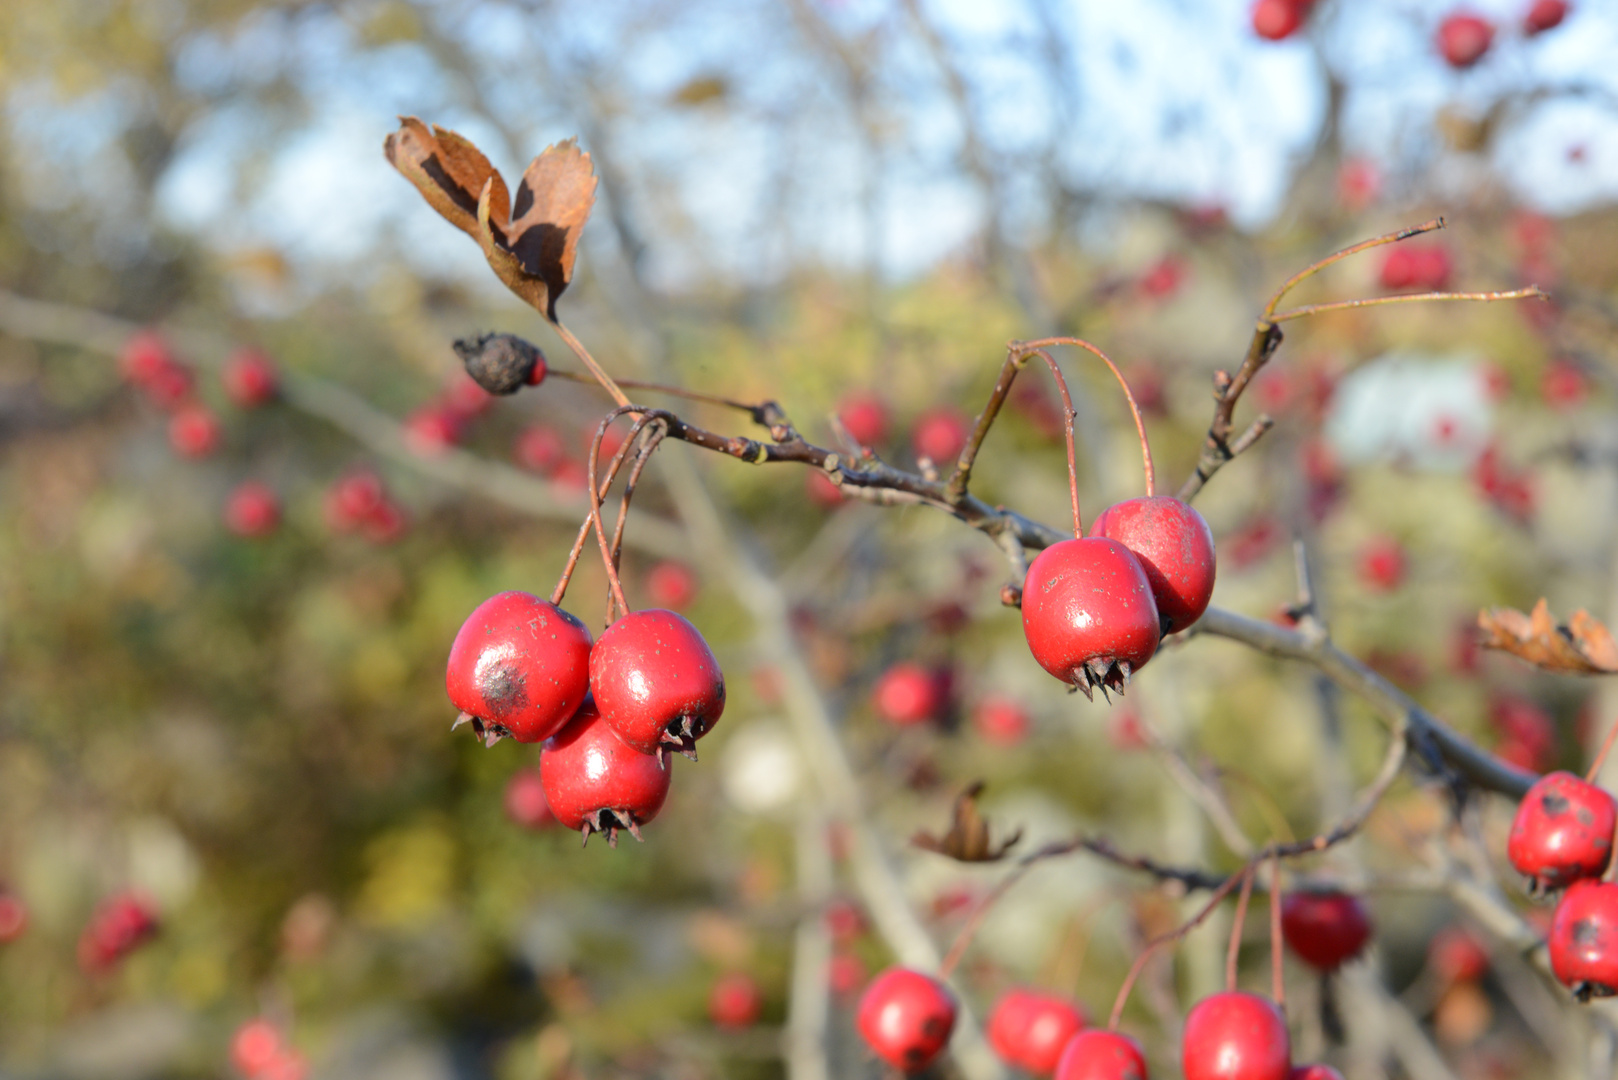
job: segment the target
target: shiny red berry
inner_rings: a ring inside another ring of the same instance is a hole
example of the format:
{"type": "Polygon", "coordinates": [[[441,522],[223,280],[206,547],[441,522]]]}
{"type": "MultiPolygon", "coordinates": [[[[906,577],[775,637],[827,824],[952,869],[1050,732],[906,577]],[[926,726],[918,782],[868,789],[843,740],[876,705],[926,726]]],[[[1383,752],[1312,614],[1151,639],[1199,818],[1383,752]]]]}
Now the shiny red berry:
{"type": "Polygon", "coordinates": [[[919,1071],[936,1059],[947,1046],[957,1016],[957,1005],[951,990],[941,982],[923,973],[905,968],[891,968],[878,976],[867,988],[861,998],[856,1015],[856,1027],[868,1046],[884,1061],[904,1072],[919,1071]]]}
{"type": "Polygon", "coordinates": [[[1523,27],[1525,33],[1530,36],[1550,30],[1561,24],[1569,13],[1570,5],[1566,0],[1535,0],[1524,19],[1523,27]]]}
{"type": "Polygon", "coordinates": [[[1208,996],[1194,1005],[1186,1019],[1182,1045],[1182,1066],[1185,1080],[1287,1080],[1290,1069],[1290,1040],[1285,1019],[1273,1001],[1247,992],[1229,991],[1208,996]]]}
{"type": "Polygon", "coordinates": [[[917,458],[931,460],[941,471],[952,468],[970,436],[972,424],[970,419],[954,408],[945,406],[926,411],[917,419],[912,435],[912,446],[917,458]]]}
{"type": "Polygon", "coordinates": [[[279,375],[275,366],[268,356],[254,349],[239,349],[231,355],[221,371],[220,377],[227,397],[240,408],[249,409],[260,407],[275,399],[279,392],[279,375]]]}
{"type": "Polygon", "coordinates": [[[1088,535],[1116,540],[1124,545],[1140,562],[1150,583],[1164,634],[1173,633],[1191,626],[1203,613],[1211,600],[1216,574],[1215,546],[1210,528],[1199,512],[1183,501],[1170,495],[1130,499],[1106,509],[1092,524],[1088,535]]]}
{"type": "Polygon", "coordinates": [[[873,690],[873,703],[879,716],[895,726],[908,726],[923,723],[938,716],[944,704],[944,698],[938,677],[922,665],[911,662],[901,662],[890,667],[878,680],[873,690]]]}
{"type": "Polygon", "coordinates": [[[1581,1001],[1618,994],[1618,884],[1586,880],[1577,881],[1567,889],[1556,907],[1547,944],[1554,974],[1581,1001]]]}
{"type": "Polygon", "coordinates": [[[725,708],[726,690],[721,668],[701,634],[688,620],[670,610],[650,609],[631,613],[609,626],[591,651],[589,661],[589,686],[606,724],[626,745],[664,761],[672,748],[695,760],[695,743],[717,724],[725,708]]]}
{"type": "Polygon", "coordinates": [[[222,426],[212,411],[200,404],[193,403],[180,408],[170,419],[168,434],[170,445],[179,454],[187,458],[198,459],[210,456],[219,446],[222,436],[222,426]]]}
{"type": "Polygon", "coordinates": [[[245,481],[232,490],[227,500],[224,515],[226,527],[233,533],[244,538],[258,538],[274,533],[282,518],[280,500],[273,489],[259,481],[245,481]]]}
{"type": "Polygon", "coordinates": [[[1058,542],[1045,550],[1032,563],[1025,579],[1021,605],[1024,634],[1034,658],[1049,674],[1089,695],[1097,687],[1122,691],[1130,679],[1155,653],[1161,634],[1160,618],[1144,568],[1126,546],[1112,539],[1093,537],[1058,542]]]}
{"type": "Polygon", "coordinates": [[[1283,936],[1288,946],[1308,964],[1320,971],[1332,971],[1360,954],[1371,935],[1371,924],[1365,907],[1358,897],[1336,892],[1324,893],[1298,892],[1286,896],[1282,903],[1281,923],[1283,936]]]}
{"type": "Polygon", "coordinates": [[[554,823],[555,819],[546,800],[539,770],[535,768],[522,768],[513,774],[507,784],[503,798],[503,805],[507,818],[521,827],[532,830],[540,830],[554,823]]]}
{"type": "Polygon", "coordinates": [[[1139,1044],[1133,1039],[1119,1032],[1101,1029],[1090,1029],[1077,1034],[1067,1044],[1057,1065],[1053,1080],[1148,1080],[1147,1064],[1139,1044]]]}
{"type": "Polygon", "coordinates": [[[710,993],[708,1004],[709,1017],[716,1026],[736,1031],[753,1025],[762,1013],[764,1001],[763,993],[756,981],[749,975],[737,972],[725,975],[715,982],[710,993]]]}
{"type": "Polygon", "coordinates": [[[1618,804],[1608,792],[1571,774],[1558,771],[1540,778],[1522,799],[1508,837],[1507,854],[1514,868],[1529,879],[1531,891],[1538,893],[1563,888],[1580,879],[1601,877],[1611,861],[1615,829],[1618,825],[1618,804]]]}
{"type": "Polygon", "coordinates": [[[838,420],[851,439],[860,446],[879,447],[885,442],[889,427],[889,411],[881,399],[870,393],[857,393],[843,399],[838,408],[838,420]]]}
{"type": "Polygon", "coordinates": [[[991,1047],[1001,1059],[1036,1076],[1048,1076],[1054,1071],[1068,1043],[1085,1026],[1086,1018],[1077,1005],[1062,996],[1025,989],[1013,989],[1002,996],[991,1011],[986,1024],[986,1034],[991,1047]]]}
{"type": "Polygon", "coordinates": [[[664,803],[670,786],[671,769],[656,757],[630,748],[603,722],[592,701],[586,700],[570,722],[545,742],[540,761],[540,774],[547,803],[560,825],[580,832],[586,843],[592,832],[606,832],[609,844],[615,847],[617,831],[623,828],[640,840],[640,827],[654,819],[664,803]]]}
{"type": "Polygon", "coordinates": [[[548,602],[525,592],[513,591],[498,594],[481,603],[466,620],[453,641],[446,672],[446,687],[452,703],[462,712],[455,725],[469,721],[491,747],[503,735],[528,743],[538,742],[558,731],[577,712],[587,693],[591,648],[590,633],[577,618],[548,602]]]}
{"type": "Polygon", "coordinates": [[[1478,15],[1466,12],[1455,12],[1445,17],[1438,28],[1436,42],[1439,53],[1453,68],[1464,69],[1473,66],[1487,53],[1493,40],[1494,28],[1490,22],[1478,15]]]}

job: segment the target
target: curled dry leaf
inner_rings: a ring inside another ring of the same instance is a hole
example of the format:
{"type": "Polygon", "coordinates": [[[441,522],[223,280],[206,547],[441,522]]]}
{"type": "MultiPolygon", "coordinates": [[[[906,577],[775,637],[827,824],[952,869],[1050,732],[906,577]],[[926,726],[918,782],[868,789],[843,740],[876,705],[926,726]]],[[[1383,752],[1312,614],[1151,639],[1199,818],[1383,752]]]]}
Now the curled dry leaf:
{"type": "Polygon", "coordinates": [[[597,184],[590,156],[578,148],[575,138],[550,146],[530,163],[516,191],[514,205],[502,176],[473,144],[451,131],[407,117],[385,143],[385,155],[441,215],[477,240],[496,275],[518,296],[555,323],[555,303],[572,279],[579,236],[593,206],[597,184]]]}
{"type": "Polygon", "coordinates": [[[979,812],[975,801],[985,785],[980,781],[972,784],[958,796],[953,807],[951,826],[942,838],[920,830],[910,839],[913,846],[938,853],[961,862],[992,862],[1001,860],[1020,839],[1022,834],[1020,828],[997,845],[991,843],[989,823],[979,812]]]}
{"type": "Polygon", "coordinates": [[[1481,643],[1484,647],[1506,651],[1544,670],[1582,674],[1618,674],[1618,644],[1607,627],[1583,610],[1575,611],[1567,623],[1558,624],[1549,611],[1547,601],[1541,598],[1529,615],[1510,608],[1485,609],[1478,614],[1478,625],[1483,632],[1481,643]]]}

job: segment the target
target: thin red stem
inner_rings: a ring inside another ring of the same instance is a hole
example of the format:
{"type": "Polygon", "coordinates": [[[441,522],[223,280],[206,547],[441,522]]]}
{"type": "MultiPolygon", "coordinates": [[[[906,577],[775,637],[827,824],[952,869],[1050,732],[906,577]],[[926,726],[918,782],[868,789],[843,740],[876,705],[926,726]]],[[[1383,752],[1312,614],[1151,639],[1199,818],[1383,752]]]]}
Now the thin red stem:
{"type": "MultiPolygon", "coordinates": [[[[564,597],[584,545],[592,529],[592,517],[588,514],[578,532],[561,575],[550,599],[553,605],[560,605],[564,597]]],[[[606,492],[615,480],[627,457],[632,441],[632,435],[620,448],[610,464],[606,478],[602,481],[601,498],[605,497],[606,492]]]]}
{"type": "Polygon", "coordinates": [[[1367,298],[1302,306],[1269,317],[1269,322],[1278,323],[1328,312],[1374,306],[1441,301],[1478,301],[1485,302],[1522,299],[1550,299],[1538,286],[1531,285],[1517,290],[1486,292],[1434,292],[1367,298]]]}
{"type": "Polygon", "coordinates": [[[1053,337],[1023,344],[1029,347],[1038,348],[1061,344],[1073,346],[1089,352],[1104,362],[1117,380],[1126,398],[1136,427],[1142,453],[1146,496],[1155,495],[1155,469],[1141,412],[1130,387],[1118,367],[1102,350],[1085,340],[1072,337],[1053,337]]]}
{"type": "Polygon", "coordinates": [[[1372,248],[1401,241],[1414,236],[1444,228],[1444,219],[1440,217],[1415,226],[1397,230],[1360,242],[1338,251],[1301,270],[1285,281],[1271,298],[1264,311],[1264,318],[1269,320],[1286,294],[1303,281],[1324,269],[1350,256],[1372,248]]]}
{"type": "Polygon", "coordinates": [[[1239,897],[1227,950],[1226,967],[1226,991],[1231,992],[1236,990],[1239,952],[1247,908],[1250,900],[1255,868],[1253,863],[1249,863],[1242,877],[1242,887],[1239,897]]]}
{"type": "Polygon", "coordinates": [[[1081,538],[1083,534],[1082,520],[1077,488],[1076,460],[1074,422],[1076,415],[1066,381],[1057,363],[1050,354],[1036,347],[1031,349],[1029,354],[1038,356],[1047,364],[1057,385],[1064,408],[1064,429],[1070,490],[1071,508],[1075,538],[1081,538]]]}
{"type": "MultiPolygon", "coordinates": [[[[604,492],[599,490],[597,479],[600,449],[605,433],[611,424],[621,414],[635,410],[634,406],[624,405],[610,413],[601,421],[593,438],[588,461],[588,488],[591,500],[590,521],[593,525],[609,582],[611,597],[625,615],[631,610],[625,598],[619,576],[614,565],[601,517],[601,509],[604,492]]],[[[615,461],[620,460],[632,445],[628,438],[615,457],[615,461]]]]}
{"type": "Polygon", "coordinates": [[[1269,902],[1272,990],[1272,997],[1278,1007],[1284,1011],[1285,1005],[1281,919],[1281,886],[1279,874],[1279,851],[1271,851],[1271,874],[1269,902]]]}
{"type": "Polygon", "coordinates": [[[1587,783],[1594,783],[1601,770],[1608,755],[1618,737],[1618,718],[1615,718],[1614,722],[1609,730],[1597,754],[1585,777],[1587,783]]]}
{"type": "MultiPolygon", "coordinates": [[[[637,429],[649,422],[655,425],[645,438],[627,479],[614,529],[611,545],[611,561],[615,570],[620,568],[622,542],[631,500],[644,467],[665,436],[666,428],[651,417],[642,417],[642,424],[638,424],[637,429]]],[[[635,438],[636,432],[632,431],[626,444],[635,438]]]]}
{"type": "MultiPolygon", "coordinates": [[[[755,414],[760,410],[759,405],[670,385],[634,379],[614,379],[620,388],[645,390],[755,414]]],[[[598,380],[592,375],[549,367],[548,376],[578,383],[600,385],[598,380]]]]}

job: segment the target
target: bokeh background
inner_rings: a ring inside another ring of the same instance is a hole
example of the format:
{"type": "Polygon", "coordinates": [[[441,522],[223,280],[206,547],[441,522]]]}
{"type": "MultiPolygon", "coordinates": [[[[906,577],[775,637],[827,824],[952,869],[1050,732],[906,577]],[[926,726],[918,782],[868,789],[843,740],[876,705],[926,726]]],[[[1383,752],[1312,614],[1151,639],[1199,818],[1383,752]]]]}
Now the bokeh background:
{"type": "MultiPolygon", "coordinates": [[[[729,677],[729,708],[640,844],[607,845],[513,818],[507,791],[536,749],[450,735],[442,662],[461,619],[496,590],[550,591],[583,510],[581,461],[605,398],[560,379],[494,404],[467,393],[450,342],[480,330],[520,333],[569,371],[573,359],[381,156],[397,115],[416,115],[469,136],[511,177],[546,144],[577,134],[603,180],[563,315],[610,370],[748,400],[774,398],[817,441],[853,397],[887,411],[878,450],[909,467],[918,431],[947,435],[985,399],[1009,339],[1080,333],[1118,357],[1142,401],[1165,487],[1189,472],[1209,421],[1212,371],[1238,364],[1266,296],[1291,273],[1344,244],[1442,214],[1447,230],[1334,266],[1298,299],[1342,299],[1425,285],[1482,291],[1539,283],[1553,302],[1378,307],[1298,322],[1238,417],[1269,411],[1278,425],[1198,500],[1220,544],[1219,606],[1267,618],[1296,599],[1293,538],[1308,547],[1335,637],[1449,722],[1520,765],[1578,767],[1618,710],[1613,691],[1475,651],[1467,626],[1492,603],[1618,616],[1618,214],[1618,11],[1582,0],[1554,30],[1525,34],[1526,0],[1476,0],[1497,32],[1475,65],[1448,64],[1435,39],[1449,6],[1420,0],[1322,0],[1286,41],[1261,40],[1246,0],[813,0],[522,4],[480,0],[11,0],[0,20],[0,881],[13,920],[0,949],[0,1076],[108,1080],[232,1075],[231,1036],[256,1016],[276,1024],[317,1078],[881,1076],[851,1031],[851,997],[869,971],[944,950],[1005,866],[960,866],[906,844],[915,829],[942,830],[956,792],[981,778],[993,826],[1032,845],[1082,830],[1178,864],[1229,870],[1241,844],[1314,831],[1376,767],[1383,726],[1301,669],[1210,639],[1164,651],[1117,707],[1069,696],[1028,658],[995,546],[936,511],[837,502],[793,466],[754,468],[674,445],[637,496],[625,564],[631,603],[681,605],[712,643],[729,677]],[[881,675],[909,661],[945,689],[934,719],[901,730],[871,705],[881,675]],[[194,378],[187,394],[126,379],[131,339],[154,328],[194,378]],[[240,349],[258,349],[282,374],[279,400],[243,410],[218,379],[240,349]],[[245,480],[268,486],[280,525],[255,538],[224,516],[245,480]],[[762,1004],[716,1023],[712,988],[740,973],[762,1004]],[[362,520],[333,506],[370,483],[386,510],[362,520]]],[[[1377,944],[1344,978],[1345,1043],[1327,1038],[1312,974],[1288,962],[1296,1045],[1358,1077],[1610,1076],[1610,1022],[1559,997],[1455,906],[1442,879],[1472,872],[1534,918],[1500,855],[1510,804],[1482,797],[1459,819],[1444,788],[1414,773],[1396,786],[1361,838],[1309,869],[1370,892],[1377,944]]],[[[956,979],[977,1015],[1014,983],[1061,989],[1103,1017],[1140,942],[1191,909],[1175,891],[1077,855],[1040,867],[994,910],[956,979]]],[[[1059,525],[1067,488],[1054,396],[1029,377],[987,442],[977,484],[983,497],[1059,525]]],[[[1064,360],[1078,393],[1080,494],[1089,514],[1141,490],[1136,435],[1109,376],[1090,360],[1064,360]]],[[[1222,979],[1224,914],[1148,975],[1125,1016],[1163,1076],[1176,1076],[1179,1017],[1222,979]]],[[[569,606],[599,629],[605,580],[587,550],[569,606]]],[[[1249,926],[1243,978],[1265,979],[1266,934],[1249,926]]],[[[994,1076],[979,1045],[938,1073],[994,1076]]],[[[696,422],[740,434],[738,415],[690,404],[696,422]]]]}

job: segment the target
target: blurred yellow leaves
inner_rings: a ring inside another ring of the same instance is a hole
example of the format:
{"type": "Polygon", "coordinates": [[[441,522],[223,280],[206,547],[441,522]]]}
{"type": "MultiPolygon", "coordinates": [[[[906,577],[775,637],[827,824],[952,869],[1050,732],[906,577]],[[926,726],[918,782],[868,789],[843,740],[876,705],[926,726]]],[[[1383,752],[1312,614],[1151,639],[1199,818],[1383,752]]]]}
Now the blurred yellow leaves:
{"type": "Polygon", "coordinates": [[[363,920],[390,929],[415,929],[427,924],[448,907],[456,876],[457,846],[446,824],[434,818],[381,834],[366,848],[364,859],[368,874],[356,898],[356,914],[363,920]]]}

